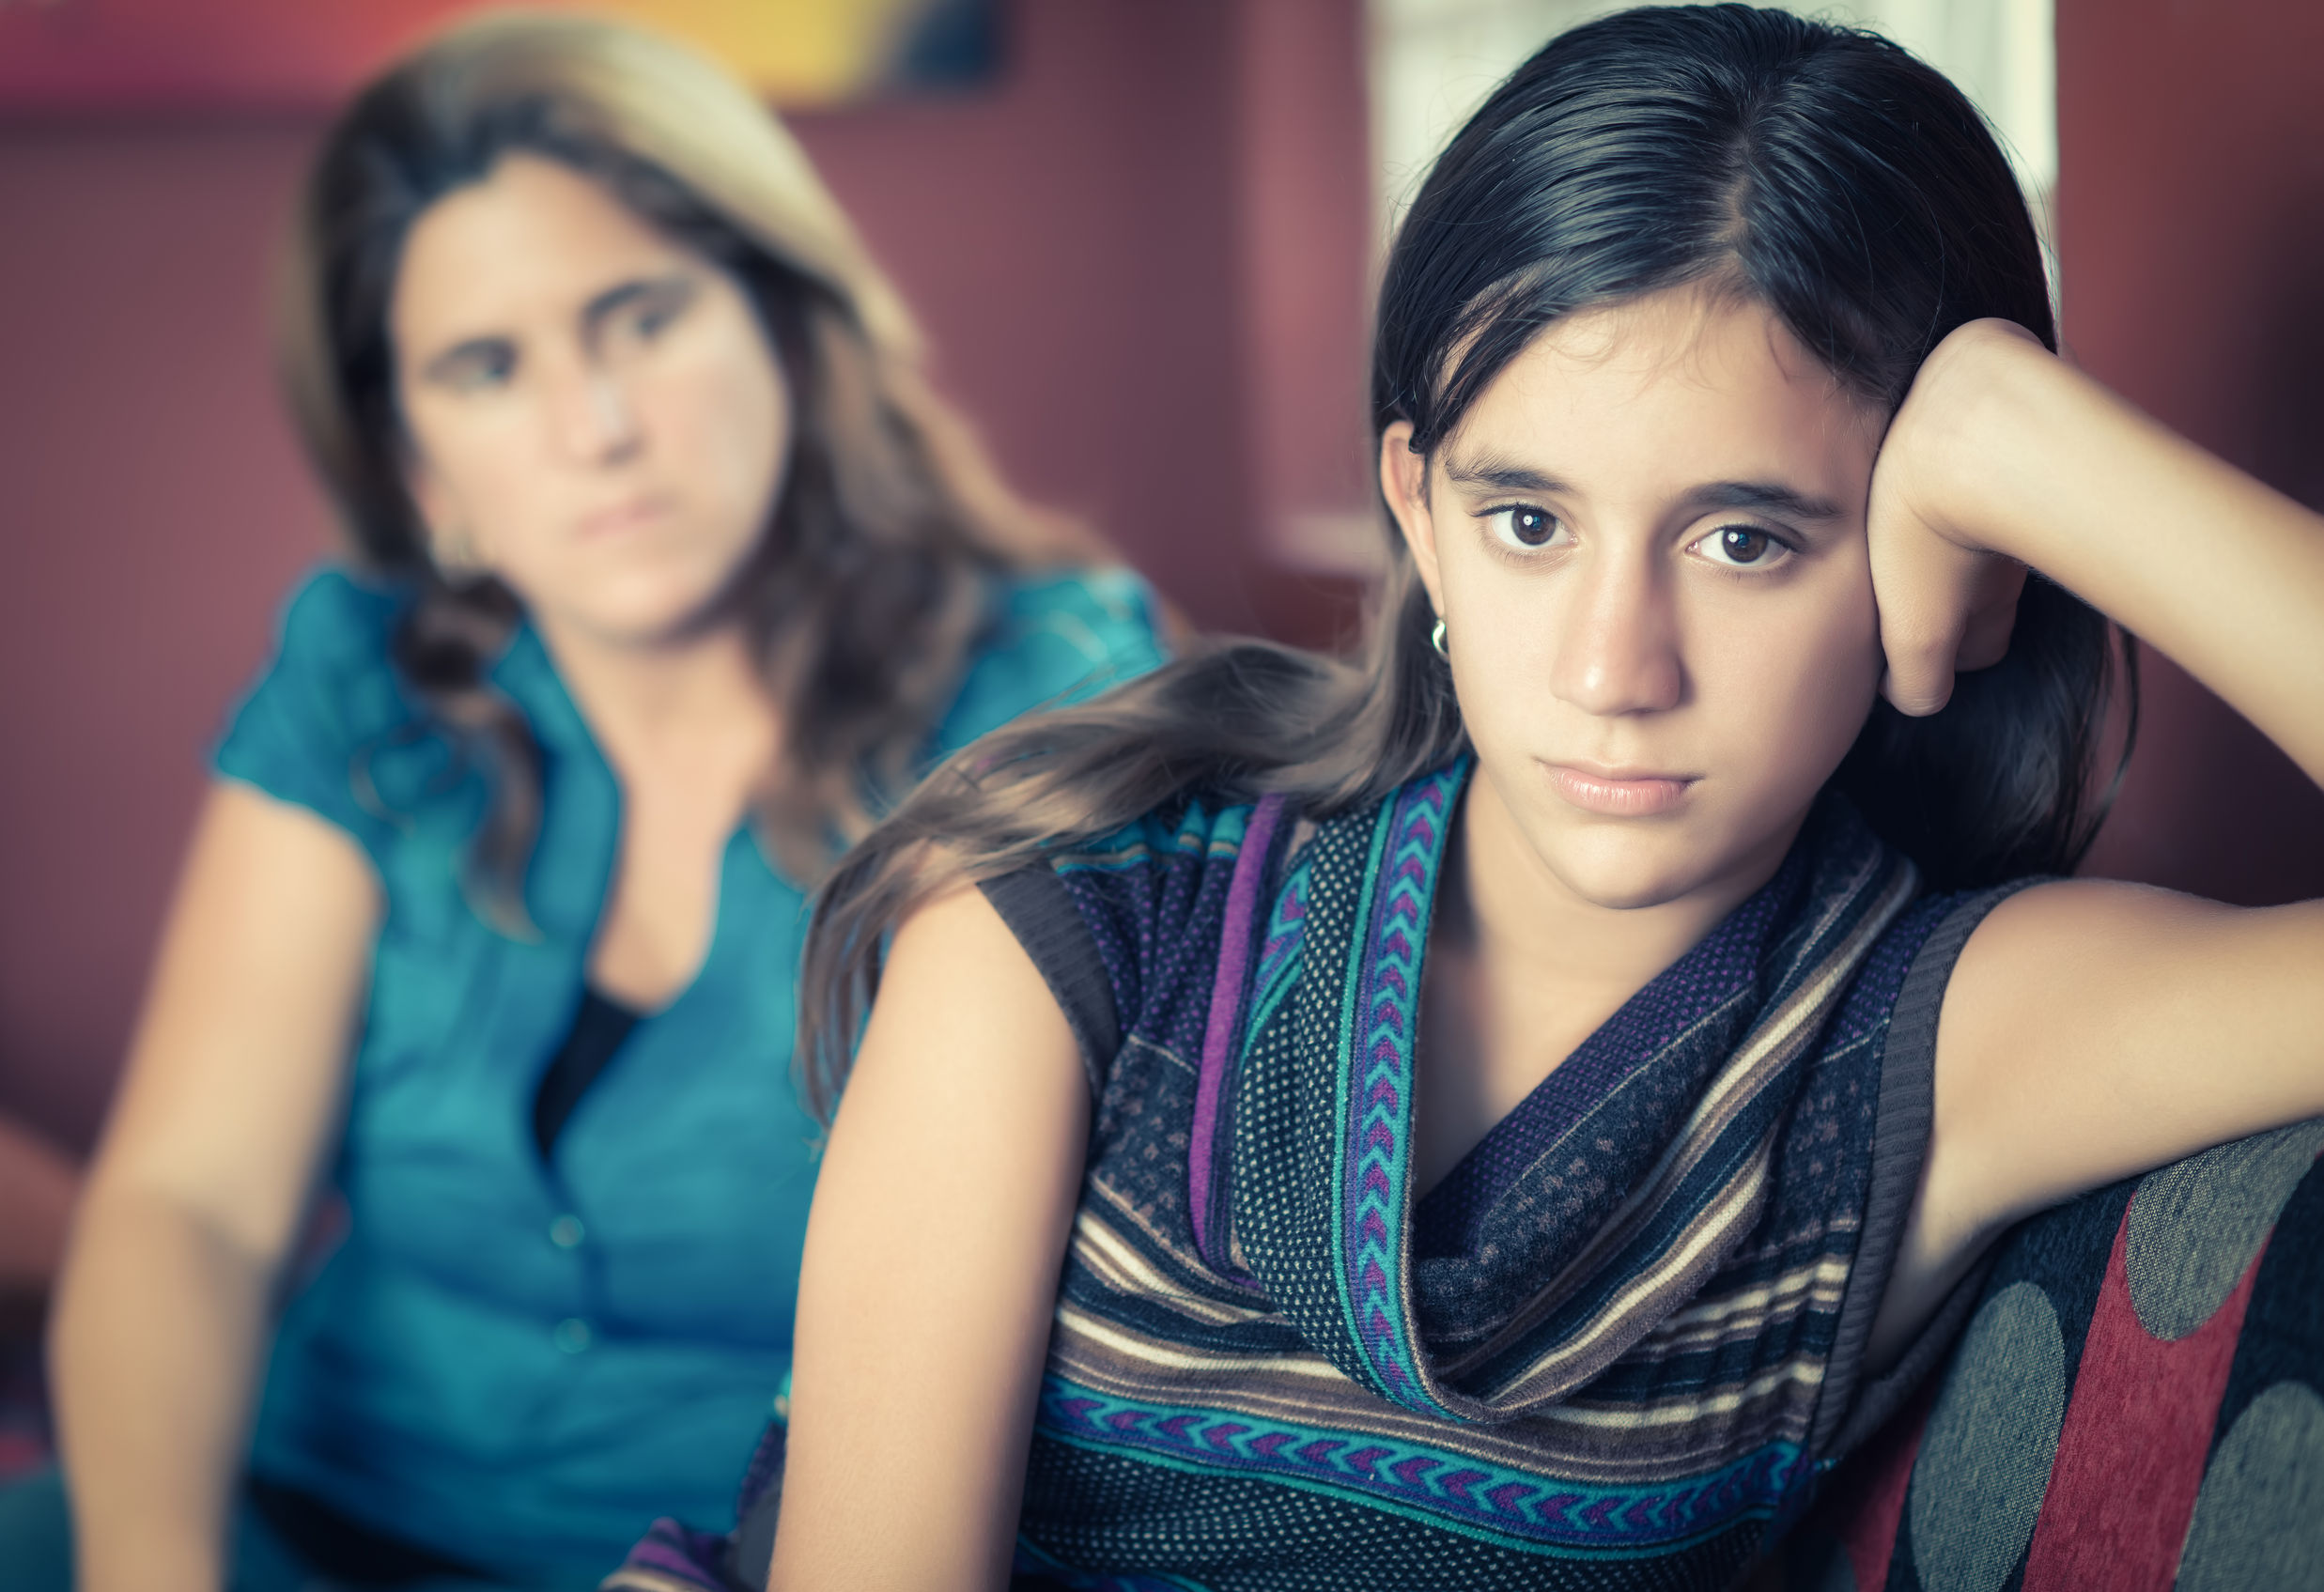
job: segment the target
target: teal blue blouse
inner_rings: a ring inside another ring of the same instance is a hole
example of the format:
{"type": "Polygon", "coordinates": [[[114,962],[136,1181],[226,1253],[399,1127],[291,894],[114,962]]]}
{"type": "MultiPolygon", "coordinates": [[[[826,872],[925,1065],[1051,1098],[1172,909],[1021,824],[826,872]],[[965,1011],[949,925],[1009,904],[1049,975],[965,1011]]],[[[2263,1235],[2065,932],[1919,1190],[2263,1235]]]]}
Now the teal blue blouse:
{"type": "MultiPolygon", "coordinates": [[[[346,1239],[288,1308],[272,1352],[250,1461],[255,1474],[305,1492],[350,1518],[527,1584],[593,1586],[657,1515],[732,1524],[734,1487],[788,1368],[799,1257],[814,1169],[814,1125],[795,1097],[790,1067],[804,900],[740,827],[724,849],[715,931],[700,975],[671,1005],[643,1021],[574,1111],[545,1165],[530,1132],[535,1090],[580,1003],[585,959],[616,858],[620,791],[535,632],[521,628],[491,675],[529,719],[544,755],[545,812],[525,891],[537,939],[513,939],[480,920],[460,889],[458,866],[484,792],[418,711],[387,657],[402,598],[326,569],[290,601],[277,657],[241,705],[215,756],[217,772],[312,810],[352,835],[376,865],[386,899],[336,1177],[352,1218],[346,1239]]],[[[992,627],[933,744],[941,754],[1037,705],[1085,695],[1159,662],[1152,594],[1134,575],[1114,571],[1016,580],[996,590],[992,627]]]]}

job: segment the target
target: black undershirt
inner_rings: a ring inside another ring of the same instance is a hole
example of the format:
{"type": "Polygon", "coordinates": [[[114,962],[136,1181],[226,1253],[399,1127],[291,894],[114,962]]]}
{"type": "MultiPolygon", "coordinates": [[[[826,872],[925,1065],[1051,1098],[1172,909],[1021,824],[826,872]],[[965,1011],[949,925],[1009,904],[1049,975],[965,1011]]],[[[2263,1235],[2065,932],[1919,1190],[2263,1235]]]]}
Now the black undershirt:
{"type": "Polygon", "coordinates": [[[557,1138],[580,1103],[641,1020],[643,1014],[604,996],[595,986],[584,986],[581,1001],[561,1046],[542,1074],[533,1104],[534,1138],[544,1163],[550,1161],[557,1138]]]}

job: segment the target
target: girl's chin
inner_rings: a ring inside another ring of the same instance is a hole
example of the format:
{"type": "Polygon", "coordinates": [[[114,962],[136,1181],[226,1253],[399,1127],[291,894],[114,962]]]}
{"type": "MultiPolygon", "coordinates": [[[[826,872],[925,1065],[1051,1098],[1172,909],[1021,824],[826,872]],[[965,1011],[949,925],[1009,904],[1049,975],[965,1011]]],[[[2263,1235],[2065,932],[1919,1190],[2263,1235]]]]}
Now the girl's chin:
{"type": "Polygon", "coordinates": [[[1673,904],[1699,890],[1709,880],[1698,857],[1683,855],[1684,848],[1668,844],[1598,843],[1557,848],[1545,858],[1553,874],[1583,904],[1608,910],[1644,910],[1673,904]]]}
{"type": "Polygon", "coordinates": [[[1739,874],[1747,870],[1771,873],[1781,858],[1779,852],[1769,860],[1756,857],[1758,848],[1736,847],[1728,836],[1707,833],[1700,825],[1601,821],[1550,826],[1537,847],[1550,873],[1579,901],[1606,910],[1645,910],[1672,904],[1709,890],[1729,895],[1739,874]]]}

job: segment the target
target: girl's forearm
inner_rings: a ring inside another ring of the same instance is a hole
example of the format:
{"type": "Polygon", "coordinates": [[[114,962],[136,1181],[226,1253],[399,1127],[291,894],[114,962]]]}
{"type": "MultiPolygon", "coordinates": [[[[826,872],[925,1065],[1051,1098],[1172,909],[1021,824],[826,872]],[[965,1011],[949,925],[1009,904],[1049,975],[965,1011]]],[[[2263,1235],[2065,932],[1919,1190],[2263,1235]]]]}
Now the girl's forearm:
{"type": "Polygon", "coordinates": [[[1986,546],[2041,570],[2181,665],[2260,728],[2314,779],[2324,783],[2324,519],[2158,424],[2064,362],[2013,338],[1981,348],[1977,395],[1953,438],[1950,477],[1961,500],[1946,517],[1986,546]]]}
{"type": "Polygon", "coordinates": [[[78,1587],[84,1592],[216,1592],[223,1583],[228,1523],[271,1292],[271,1270],[162,1195],[99,1187],[86,1199],[61,1284],[50,1339],[56,1410],[75,1528],[78,1587]]]}

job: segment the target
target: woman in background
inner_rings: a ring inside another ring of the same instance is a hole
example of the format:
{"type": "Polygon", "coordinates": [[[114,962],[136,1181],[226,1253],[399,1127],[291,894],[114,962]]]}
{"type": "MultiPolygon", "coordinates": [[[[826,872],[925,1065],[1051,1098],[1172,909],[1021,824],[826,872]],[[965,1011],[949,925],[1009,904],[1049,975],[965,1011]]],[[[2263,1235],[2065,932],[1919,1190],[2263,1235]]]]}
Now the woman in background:
{"type": "Polygon", "coordinates": [[[290,602],[279,653],[227,732],[68,1264],[52,1340],[65,1471],[0,1502],[11,1584],[60,1584],[62,1495],[87,1592],[473,1577],[535,1585],[591,1585],[655,1513],[718,1517],[784,1377],[817,1130],[794,1099],[789,1060],[803,892],[930,760],[1020,713],[1158,662],[1151,595],[1089,539],[1019,503],[922,378],[909,317],[794,144],[737,83],[673,44],[607,23],[517,15],[445,34],[368,87],[330,132],[299,213],[282,348],[293,410],[354,535],[355,568],[317,574],[290,602]],[[281,1317],[321,1186],[345,1195],[345,1236],[281,1317]]]}

